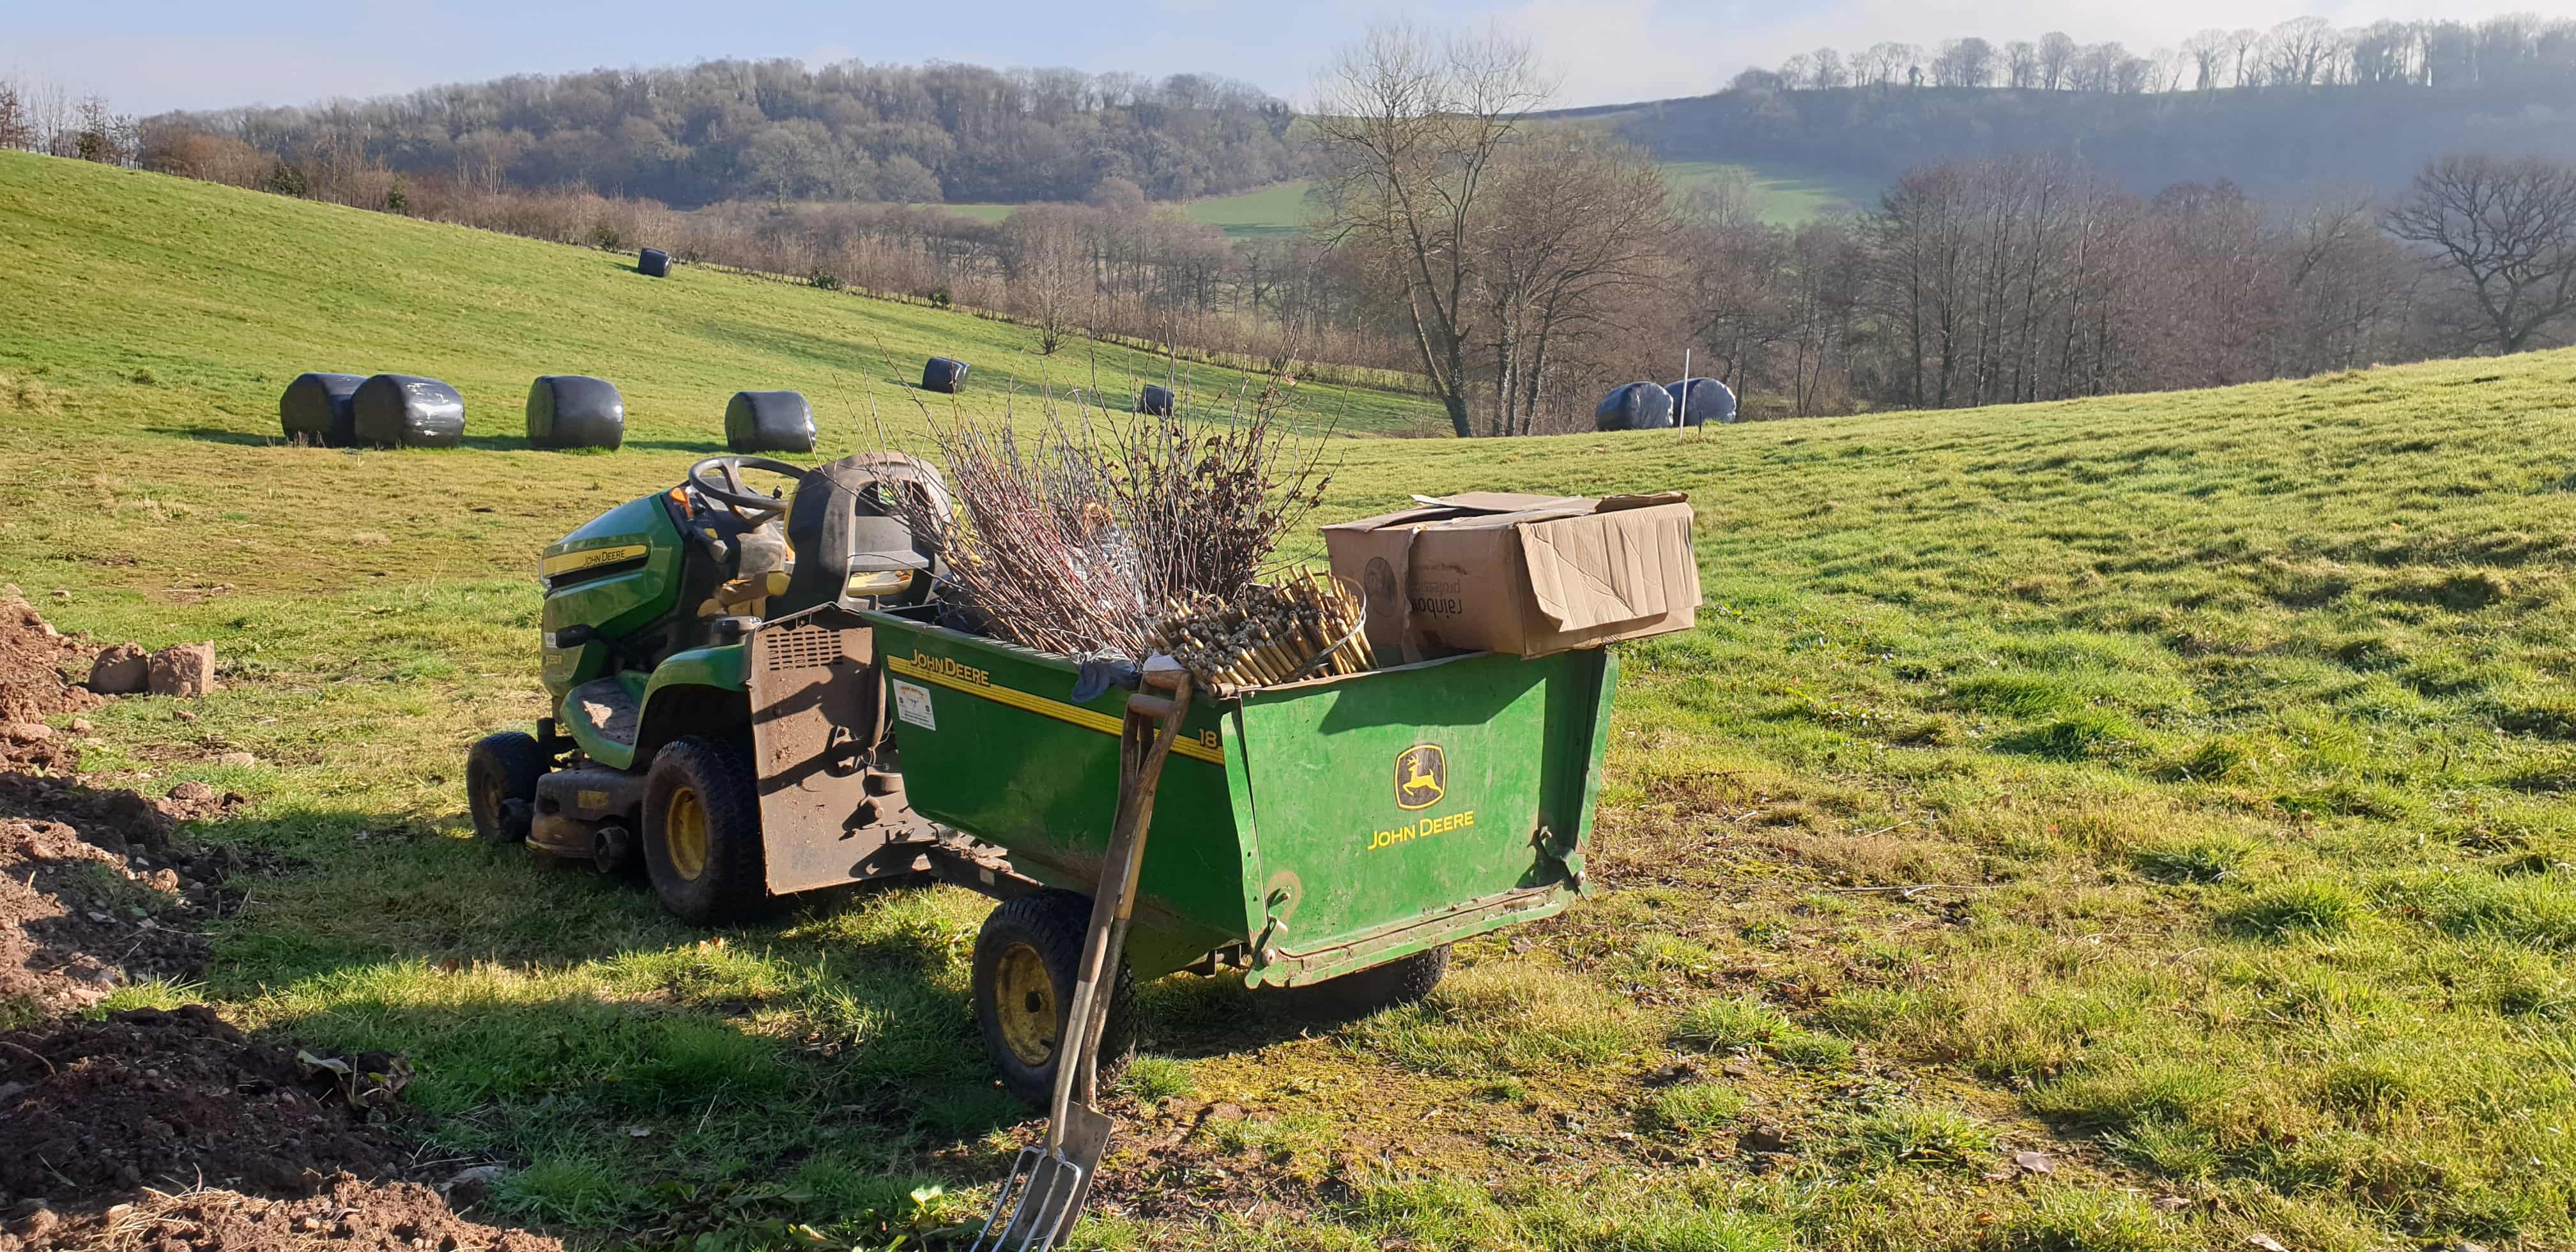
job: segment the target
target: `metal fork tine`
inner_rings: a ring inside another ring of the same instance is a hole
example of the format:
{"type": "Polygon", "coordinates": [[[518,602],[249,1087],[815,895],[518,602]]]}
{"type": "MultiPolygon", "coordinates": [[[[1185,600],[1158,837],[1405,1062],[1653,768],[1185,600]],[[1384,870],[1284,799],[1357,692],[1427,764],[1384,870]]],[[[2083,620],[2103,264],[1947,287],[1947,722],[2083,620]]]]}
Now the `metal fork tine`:
{"type": "Polygon", "coordinates": [[[1042,1150],[1033,1146],[1024,1149],[1015,1160],[1013,1168],[997,1192],[994,1208],[971,1246],[971,1252],[997,1252],[1008,1241],[1010,1225],[1015,1225],[1018,1206],[1014,1202],[1015,1198],[1022,1198],[1031,1182],[1042,1150]],[[1006,1213],[1013,1215],[1013,1221],[1005,1225],[1000,1239],[994,1239],[994,1224],[1002,1221],[1006,1213]]]}

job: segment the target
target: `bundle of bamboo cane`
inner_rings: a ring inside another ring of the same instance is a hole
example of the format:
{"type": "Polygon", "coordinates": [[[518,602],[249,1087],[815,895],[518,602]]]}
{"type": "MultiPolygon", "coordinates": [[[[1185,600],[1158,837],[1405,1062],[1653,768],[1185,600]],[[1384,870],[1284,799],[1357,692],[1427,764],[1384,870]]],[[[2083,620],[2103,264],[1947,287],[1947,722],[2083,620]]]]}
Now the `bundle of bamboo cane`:
{"type": "Polygon", "coordinates": [[[1378,667],[1361,627],[1365,611],[1356,586],[1341,578],[1319,578],[1310,570],[1297,575],[1274,584],[1251,583],[1233,600],[1202,594],[1186,604],[1176,599],[1166,600],[1166,613],[1155,629],[1156,645],[1182,663],[1201,683],[1239,687],[1275,685],[1321,675],[1358,673],[1378,667]]]}

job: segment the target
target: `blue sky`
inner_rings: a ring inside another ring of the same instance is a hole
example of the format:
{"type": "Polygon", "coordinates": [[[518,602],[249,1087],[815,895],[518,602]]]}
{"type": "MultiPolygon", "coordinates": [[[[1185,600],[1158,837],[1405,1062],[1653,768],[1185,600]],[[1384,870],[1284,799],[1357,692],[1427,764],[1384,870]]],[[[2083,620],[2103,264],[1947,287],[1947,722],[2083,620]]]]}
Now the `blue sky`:
{"type": "Polygon", "coordinates": [[[1371,21],[1398,16],[1426,24],[1496,24],[1530,38],[1562,84],[1557,103],[1578,105],[1709,92],[1746,64],[1771,64],[1823,44],[1848,49],[1891,38],[1929,44],[1951,35],[1979,34],[1999,42],[2061,28],[2081,40],[2119,39],[2143,54],[2205,26],[2260,27],[2310,12],[2346,25],[2433,14],[2471,18],[2512,10],[2576,17],[2576,0],[1959,0],[1828,0],[1823,3],[1641,0],[1457,0],[1397,5],[1341,0],[1167,0],[1079,5],[1039,0],[948,0],[936,4],[778,0],[717,5],[660,0],[573,4],[504,0],[446,0],[437,4],[311,0],[130,0],[90,5],[0,0],[0,72],[104,94],[123,111],[315,102],[516,73],[670,64],[723,56],[1065,66],[1097,71],[1227,73],[1297,101],[1330,52],[1371,21]]]}

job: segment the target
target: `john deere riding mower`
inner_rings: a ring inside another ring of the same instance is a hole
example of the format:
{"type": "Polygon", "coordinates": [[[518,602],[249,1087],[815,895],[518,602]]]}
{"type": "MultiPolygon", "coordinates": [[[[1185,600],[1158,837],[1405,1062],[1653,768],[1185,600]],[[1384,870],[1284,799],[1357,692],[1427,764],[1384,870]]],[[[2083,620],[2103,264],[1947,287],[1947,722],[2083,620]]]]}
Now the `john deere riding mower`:
{"type": "Polygon", "coordinates": [[[739,919],[797,891],[918,871],[913,846],[933,841],[933,828],[909,814],[894,765],[862,608],[919,604],[931,594],[938,558],[912,535],[896,492],[915,493],[915,506],[946,514],[947,490],[937,470],[906,456],[864,453],[811,470],[767,458],[722,455],[697,462],[682,485],[612,508],[544,551],[543,679],[555,705],[534,734],[497,733],[475,744],[466,763],[469,806],[478,836],[624,873],[640,866],[669,912],[696,923],[739,919]],[[766,493],[747,484],[746,473],[792,480],[766,493]]]}

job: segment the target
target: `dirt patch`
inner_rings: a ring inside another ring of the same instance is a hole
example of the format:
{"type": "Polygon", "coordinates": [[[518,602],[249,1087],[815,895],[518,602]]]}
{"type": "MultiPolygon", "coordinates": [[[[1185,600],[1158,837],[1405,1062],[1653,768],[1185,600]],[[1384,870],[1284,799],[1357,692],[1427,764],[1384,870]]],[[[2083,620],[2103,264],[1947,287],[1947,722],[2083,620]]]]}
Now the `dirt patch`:
{"type": "Polygon", "coordinates": [[[201,1190],[177,1195],[149,1194],[144,1201],[98,1215],[61,1219],[48,1212],[15,1222],[16,1233],[0,1233],[0,1252],[49,1252],[78,1249],[100,1252],[301,1252],[308,1249],[354,1249],[358,1252],[559,1252],[563,1245],[555,1238],[487,1226],[458,1217],[434,1189],[412,1183],[372,1183],[344,1173],[331,1180],[326,1193],[295,1200],[266,1200],[226,1190],[201,1190]]]}
{"type": "Polygon", "coordinates": [[[389,1104],[409,1075],[406,1063],[391,1054],[364,1054],[330,1066],[307,1061],[292,1047],[252,1042],[204,1005],[175,1010],[131,1009],[98,1022],[70,1022],[0,1034],[0,1134],[11,1146],[0,1158],[0,1206],[41,1198],[74,1202],[147,1184],[176,1190],[201,1184],[304,1197],[321,1191],[343,1170],[375,1176],[396,1175],[405,1156],[396,1135],[367,1119],[369,1109],[389,1104]]]}
{"type": "Polygon", "coordinates": [[[0,773],[0,1024],[81,1010],[125,984],[149,980],[192,981],[202,972],[206,948],[193,925],[239,906],[243,897],[223,886],[238,867],[238,857],[228,851],[189,846],[173,839],[180,820],[219,817],[241,802],[241,797],[183,782],[172,799],[150,800],[129,791],[97,791],[57,778],[0,773]]]}
{"type": "Polygon", "coordinates": [[[0,723],[39,723],[45,718],[77,712],[101,703],[101,698],[76,685],[66,677],[66,670],[76,668],[85,674],[93,649],[75,637],[62,635],[45,622],[34,607],[12,592],[0,596],[0,723]]]}

